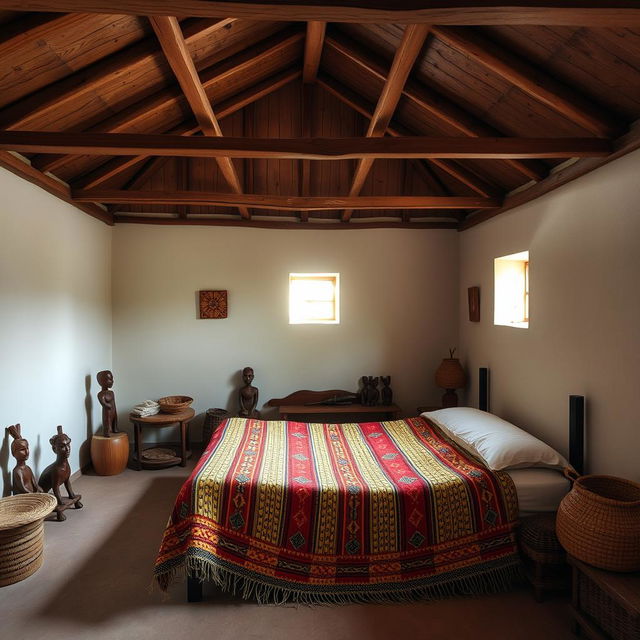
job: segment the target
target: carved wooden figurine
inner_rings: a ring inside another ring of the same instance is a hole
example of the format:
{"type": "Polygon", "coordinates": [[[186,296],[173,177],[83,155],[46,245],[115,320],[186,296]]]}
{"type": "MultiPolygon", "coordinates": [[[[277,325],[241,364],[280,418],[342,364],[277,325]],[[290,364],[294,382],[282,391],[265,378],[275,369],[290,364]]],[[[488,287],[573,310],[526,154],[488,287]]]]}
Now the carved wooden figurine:
{"type": "Polygon", "coordinates": [[[369,406],[374,406],[378,404],[380,396],[380,393],[377,387],[378,387],[379,380],[378,376],[369,378],[370,386],[370,402],[369,406]]]}
{"type": "Polygon", "coordinates": [[[102,407],[103,433],[104,437],[110,437],[111,434],[119,432],[117,425],[117,413],[115,399],[115,394],[111,388],[113,385],[113,373],[107,369],[98,373],[96,377],[101,389],[97,396],[98,400],[102,407]]]}
{"type": "Polygon", "coordinates": [[[370,376],[362,376],[363,387],[361,394],[361,404],[365,406],[375,406],[378,402],[379,396],[379,392],[377,388],[379,378],[370,376]]]}
{"type": "Polygon", "coordinates": [[[363,406],[368,406],[369,390],[369,376],[362,376],[361,381],[362,383],[362,387],[359,394],[360,398],[360,404],[365,405],[363,406]]]}
{"type": "Polygon", "coordinates": [[[382,405],[391,405],[393,400],[393,394],[392,390],[390,386],[391,380],[391,376],[382,376],[381,379],[383,386],[381,390],[381,401],[382,405]]]}
{"type": "Polygon", "coordinates": [[[74,493],[71,485],[70,478],[71,473],[68,458],[70,454],[71,446],[71,440],[63,431],[62,426],[57,426],[57,434],[50,438],[50,443],[56,456],[56,461],[47,467],[40,476],[39,483],[45,493],[52,490],[58,504],[55,510],[57,514],[57,521],[64,521],[66,518],[62,512],[72,505],[78,510],[83,506],[80,500],[81,496],[74,493]],[[69,498],[63,499],[60,492],[60,487],[64,484],[67,491],[69,498]]]}
{"type": "Polygon", "coordinates": [[[239,416],[251,418],[259,417],[259,413],[255,410],[258,403],[259,390],[251,384],[254,378],[254,370],[250,367],[245,367],[242,372],[243,380],[245,384],[239,391],[239,403],[240,405],[239,416]]]}
{"type": "Polygon", "coordinates": [[[11,446],[11,452],[17,463],[12,473],[12,491],[14,495],[28,493],[43,492],[42,488],[38,484],[32,470],[26,463],[29,456],[29,442],[21,436],[21,424],[10,425],[7,430],[13,439],[11,446]]]}

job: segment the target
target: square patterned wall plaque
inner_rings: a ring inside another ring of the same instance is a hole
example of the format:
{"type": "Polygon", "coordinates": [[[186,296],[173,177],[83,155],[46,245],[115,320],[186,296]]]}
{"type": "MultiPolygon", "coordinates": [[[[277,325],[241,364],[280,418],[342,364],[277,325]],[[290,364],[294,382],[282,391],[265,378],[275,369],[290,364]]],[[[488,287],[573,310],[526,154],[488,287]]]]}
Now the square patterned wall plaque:
{"type": "Polygon", "coordinates": [[[203,291],[202,289],[199,293],[199,314],[200,319],[218,319],[227,318],[228,309],[227,302],[227,290],[208,291],[210,290],[203,291]]]}

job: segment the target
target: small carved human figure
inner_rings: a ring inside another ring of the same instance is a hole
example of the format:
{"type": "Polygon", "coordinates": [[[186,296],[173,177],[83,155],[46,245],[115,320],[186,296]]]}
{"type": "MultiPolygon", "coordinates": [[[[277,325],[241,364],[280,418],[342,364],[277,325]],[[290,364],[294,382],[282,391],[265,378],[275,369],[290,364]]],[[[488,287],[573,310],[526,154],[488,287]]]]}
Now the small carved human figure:
{"type": "Polygon", "coordinates": [[[380,393],[378,389],[379,378],[377,377],[369,377],[370,393],[370,399],[369,406],[373,406],[377,405],[380,397],[380,393]]]}
{"type": "Polygon", "coordinates": [[[21,424],[10,425],[7,430],[13,438],[11,445],[11,452],[17,462],[12,474],[12,491],[14,495],[28,493],[35,493],[43,491],[37,482],[32,470],[26,463],[29,456],[29,442],[21,436],[21,424]]]}
{"type": "Polygon", "coordinates": [[[98,373],[96,377],[99,385],[101,386],[101,390],[97,395],[98,400],[102,407],[103,433],[104,437],[110,437],[111,434],[119,432],[117,425],[117,413],[115,399],[115,394],[111,388],[113,385],[113,375],[111,371],[105,370],[98,373]]]}
{"type": "Polygon", "coordinates": [[[362,376],[361,380],[362,384],[362,388],[360,391],[360,403],[364,406],[368,406],[369,396],[370,392],[369,391],[369,376],[362,376]]]}
{"type": "Polygon", "coordinates": [[[390,386],[391,380],[391,376],[382,376],[381,379],[383,386],[381,390],[381,401],[382,405],[391,405],[393,400],[393,394],[392,390],[390,386]]]}
{"type": "Polygon", "coordinates": [[[39,483],[45,493],[52,490],[58,504],[56,508],[58,521],[62,521],[66,519],[62,511],[61,507],[67,508],[60,493],[60,487],[64,484],[69,497],[74,503],[75,508],[79,509],[83,507],[82,503],[78,500],[81,496],[74,493],[70,481],[70,467],[68,461],[71,448],[71,440],[63,431],[62,426],[57,426],[57,434],[50,438],[50,443],[57,459],[43,471],[39,479],[39,483]]]}
{"type": "Polygon", "coordinates": [[[239,414],[240,417],[252,418],[259,417],[259,413],[255,410],[258,403],[259,390],[251,384],[254,378],[254,370],[250,367],[245,367],[242,372],[242,376],[245,384],[239,391],[239,403],[240,407],[239,414]]]}

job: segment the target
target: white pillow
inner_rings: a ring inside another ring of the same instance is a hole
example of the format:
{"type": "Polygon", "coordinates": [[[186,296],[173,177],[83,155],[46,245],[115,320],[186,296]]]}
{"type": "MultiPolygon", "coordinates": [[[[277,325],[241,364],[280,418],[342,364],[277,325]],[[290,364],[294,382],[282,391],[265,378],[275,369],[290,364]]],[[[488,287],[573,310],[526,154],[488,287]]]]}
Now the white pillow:
{"type": "Polygon", "coordinates": [[[548,445],[514,425],[492,414],[469,407],[454,407],[421,414],[432,420],[454,441],[466,449],[480,457],[490,469],[497,470],[537,467],[563,468],[569,466],[565,458],[548,445]]]}

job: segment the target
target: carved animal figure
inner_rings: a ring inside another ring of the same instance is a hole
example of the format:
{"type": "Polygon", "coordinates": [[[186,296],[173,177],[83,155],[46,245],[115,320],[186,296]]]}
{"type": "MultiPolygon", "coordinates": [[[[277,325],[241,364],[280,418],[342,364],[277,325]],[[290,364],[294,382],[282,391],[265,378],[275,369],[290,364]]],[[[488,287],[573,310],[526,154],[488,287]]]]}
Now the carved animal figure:
{"type": "Polygon", "coordinates": [[[378,389],[379,378],[377,377],[369,377],[371,393],[370,394],[370,401],[369,406],[374,406],[378,404],[380,396],[380,393],[378,389]]]}

